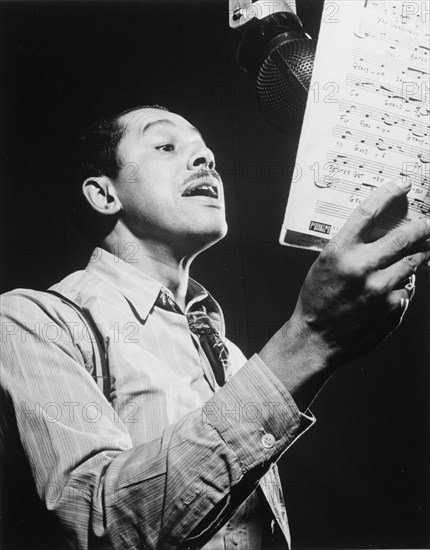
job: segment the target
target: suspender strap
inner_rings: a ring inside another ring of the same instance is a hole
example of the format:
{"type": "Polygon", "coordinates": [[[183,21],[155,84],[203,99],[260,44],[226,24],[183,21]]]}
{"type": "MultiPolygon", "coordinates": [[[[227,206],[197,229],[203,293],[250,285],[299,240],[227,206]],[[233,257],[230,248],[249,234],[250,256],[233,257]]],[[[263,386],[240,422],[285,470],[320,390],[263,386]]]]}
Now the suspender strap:
{"type": "Polygon", "coordinates": [[[86,315],[83,308],[59,292],[50,289],[45,291],[56,296],[64,303],[70,306],[79,316],[87,330],[89,336],[92,343],[96,345],[97,349],[94,355],[94,367],[91,374],[93,378],[108,401],[110,401],[110,386],[111,388],[107,352],[107,346],[103,340],[93,320],[86,315]]]}

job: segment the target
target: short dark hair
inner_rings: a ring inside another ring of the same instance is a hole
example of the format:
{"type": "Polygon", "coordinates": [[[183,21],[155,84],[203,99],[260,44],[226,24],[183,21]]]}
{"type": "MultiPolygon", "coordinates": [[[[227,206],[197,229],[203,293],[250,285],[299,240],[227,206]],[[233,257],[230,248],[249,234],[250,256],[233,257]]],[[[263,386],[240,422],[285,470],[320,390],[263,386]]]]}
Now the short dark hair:
{"type": "Polygon", "coordinates": [[[157,109],[168,111],[167,107],[156,105],[141,105],[124,110],[111,116],[107,116],[99,119],[91,125],[85,135],[80,138],[80,155],[81,173],[82,181],[92,176],[100,176],[104,175],[113,178],[117,177],[121,166],[121,162],[118,155],[118,147],[126,129],[125,124],[121,123],[120,119],[127,114],[141,109],[148,108],[157,109]]]}
{"type": "Polygon", "coordinates": [[[74,153],[73,186],[74,190],[72,204],[72,221],[86,238],[90,239],[94,244],[98,244],[112,229],[119,217],[102,215],[98,213],[89,205],[82,192],[81,185],[87,178],[105,176],[115,179],[118,175],[121,168],[121,160],[118,153],[119,144],[126,131],[126,125],[120,120],[126,114],[146,108],[158,109],[168,111],[166,107],[156,104],[135,106],[98,119],[90,125],[84,135],[78,138],[74,153]]]}

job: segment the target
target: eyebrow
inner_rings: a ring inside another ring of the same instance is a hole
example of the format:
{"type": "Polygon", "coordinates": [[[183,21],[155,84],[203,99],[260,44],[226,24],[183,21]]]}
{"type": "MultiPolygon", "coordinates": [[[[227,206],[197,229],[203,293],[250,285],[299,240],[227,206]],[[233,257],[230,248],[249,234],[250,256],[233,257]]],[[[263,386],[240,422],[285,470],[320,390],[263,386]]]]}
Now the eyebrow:
{"type": "MultiPolygon", "coordinates": [[[[142,128],[140,132],[142,135],[150,129],[156,126],[161,126],[176,127],[177,125],[169,119],[159,119],[148,123],[142,128]]],[[[189,128],[190,129],[195,132],[201,137],[201,133],[195,127],[190,125],[189,128]]]]}

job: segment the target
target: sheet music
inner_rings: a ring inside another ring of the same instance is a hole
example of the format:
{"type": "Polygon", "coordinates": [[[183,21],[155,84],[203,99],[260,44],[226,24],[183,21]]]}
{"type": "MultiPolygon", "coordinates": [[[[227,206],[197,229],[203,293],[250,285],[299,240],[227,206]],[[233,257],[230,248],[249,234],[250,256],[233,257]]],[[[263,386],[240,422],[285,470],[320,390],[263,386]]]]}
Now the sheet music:
{"type": "Polygon", "coordinates": [[[412,188],[408,195],[408,207],[388,214],[382,218],[375,231],[375,237],[403,223],[430,215],[429,127],[430,115],[430,47],[428,2],[416,2],[353,0],[333,2],[326,1],[325,8],[336,4],[336,11],[326,9],[331,17],[323,17],[314,68],[296,161],[296,166],[280,240],[284,244],[319,250],[340,228],[359,203],[376,187],[399,176],[411,178],[412,188]]]}

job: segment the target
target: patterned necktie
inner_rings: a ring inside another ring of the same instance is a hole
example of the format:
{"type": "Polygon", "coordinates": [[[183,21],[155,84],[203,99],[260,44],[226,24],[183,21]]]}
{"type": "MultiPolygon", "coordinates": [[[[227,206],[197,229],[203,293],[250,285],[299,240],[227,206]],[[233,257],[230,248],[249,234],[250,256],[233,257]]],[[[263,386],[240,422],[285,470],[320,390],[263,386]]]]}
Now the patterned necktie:
{"type": "MultiPolygon", "coordinates": [[[[205,306],[200,305],[200,310],[187,312],[186,315],[191,332],[198,336],[200,344],[208,360],[211,367],[217,383],[221,388],[231,376],[231,367],[228,350],[222,339],[218,330],[211,318],[207,315],[205,306]]],[[[156,303],[160,307],[167,310],[182,314],[181,310],[176,304],[169,290],[163,288],[160,293],[156,303]]]]}
{"type": "Polygon", "coordinates": [[[218,386],[223,386],[229,377],[229,370],[230,366],[229,353],[227,348],[223,342],[220,334],[213,322],[204,310],[204,305],[203,310],[195,311],[191,311],[186,314],[190,330],[198,336],[202,348],[206,355],[213,371],[218,386]]]}

